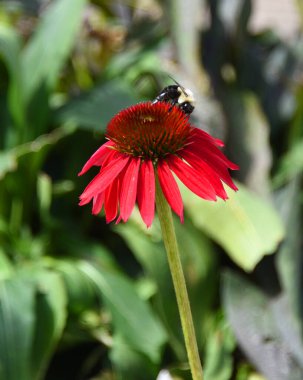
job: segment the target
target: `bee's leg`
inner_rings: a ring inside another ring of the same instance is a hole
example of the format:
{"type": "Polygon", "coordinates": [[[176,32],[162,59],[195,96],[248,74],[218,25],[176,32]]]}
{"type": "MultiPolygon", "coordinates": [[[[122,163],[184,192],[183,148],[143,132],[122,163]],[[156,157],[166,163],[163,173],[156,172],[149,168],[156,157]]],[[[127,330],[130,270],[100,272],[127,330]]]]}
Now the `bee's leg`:
{"type": "Polygon", "coordinates": [[[173,107],[178,103],[178,100],[176,99],[174,99],[169,102],[171,105],[170,109],[169,107],[169,112],[172,111],[173,107]]]}

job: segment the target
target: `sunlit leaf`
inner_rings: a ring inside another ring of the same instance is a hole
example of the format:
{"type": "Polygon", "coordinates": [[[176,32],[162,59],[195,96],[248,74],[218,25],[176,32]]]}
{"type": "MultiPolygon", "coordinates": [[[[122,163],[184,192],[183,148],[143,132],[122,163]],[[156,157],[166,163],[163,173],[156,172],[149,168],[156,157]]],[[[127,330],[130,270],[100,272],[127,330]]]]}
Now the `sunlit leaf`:
{"type": "Polygon", "coordinates": [[[51,204],[52,194],[52,185],[51,178],[47,175],[44,173],[40,173],[37,180],[37,192],[40,208],[42,214],[47,214],[49,210],[51,204]]]}
{"type": "Polygon", "coordinates": [[[272,254],[280,243],[284,235],[284,230],[282,222],[279,216],[273,207],[240,185],[238,192],[228,191],[229,198],[226,202],[219,200],[216,202],[208,202],[202,200],[184,188],[183,192],[184,202],[186,206],[186,210],[195,225],[212,238],[225,249],[229,256],[241,267],[247,271],[251,271],[264,255],[272,254]]]}
{"type": "Polygon", "coordinates": [[[13,151],[2,151],[4,152],[0,152],[0,180],[4,177],[7,172],[14,171],[17,167],[17,162],[16,158],[17,158],[13,151]]]}
{"type": "Polygon", "coordinates": [[[13,274],[14,270],[12,263],[11,263],[6,255],[5,256],[4,249],[3,251],[0,247],[0,281],[11,276],[13,274]]]}

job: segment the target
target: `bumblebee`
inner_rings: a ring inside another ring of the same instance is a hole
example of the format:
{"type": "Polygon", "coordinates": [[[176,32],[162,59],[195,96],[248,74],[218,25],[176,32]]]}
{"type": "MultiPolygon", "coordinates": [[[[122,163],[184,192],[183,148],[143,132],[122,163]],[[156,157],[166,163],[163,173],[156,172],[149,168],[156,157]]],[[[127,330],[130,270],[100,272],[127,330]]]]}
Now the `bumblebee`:
{"type": "Polygon", "coordinates": [[[161,101],[169,103],[173,106],[178,106],[185,114],[189,116],[193,112],[194,108],[195,100],[192,91],[188,89],[186,89],[174,80],[176,84],[165,87],[155,99],[152,104],[154,104],[161,101]]]}

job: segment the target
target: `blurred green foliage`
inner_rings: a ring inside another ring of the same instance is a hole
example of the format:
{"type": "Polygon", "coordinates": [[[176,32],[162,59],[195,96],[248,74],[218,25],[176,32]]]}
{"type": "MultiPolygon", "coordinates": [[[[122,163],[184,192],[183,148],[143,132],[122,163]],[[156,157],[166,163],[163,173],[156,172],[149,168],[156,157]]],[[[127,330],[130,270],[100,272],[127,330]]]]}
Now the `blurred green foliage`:
{"type": "Polygon", "coordinates": [[[161,88],[170,82],[168,73],[195,91],[198,102],[192,121],[196,125],[211,128],[211,133],[225,139],[227,155],[242,168],[237,175],[240,190],[227,201],[210,204],[182,189],[186,215],[184,225],[176,224],[206,380],[287,380],[303,379],[302,230],[302,154],[303,135],[302,34],[284,41],[272,29],[253,34],[248,27],[253,5],[247,0],[234,1],[229,7],[227,0],[212,0],[201,2],[78,0],[5,0],[0,3],[0,380],[77,380],[156,379],[161,369],[167,368],[175,379],[190,379],[174,293],[157,219],[151,229],[146,230],[136,212],[126,225],[106,225],[103,217],[91,217],[89,207],[79,208],[76,200],[89,179],[76,177],[83,164],[102,142],[107,122],[118,110],[145,99],[153,99],[161,88]],[[199,26],[193,22],[198,11],[202,16],[199,26]]]}

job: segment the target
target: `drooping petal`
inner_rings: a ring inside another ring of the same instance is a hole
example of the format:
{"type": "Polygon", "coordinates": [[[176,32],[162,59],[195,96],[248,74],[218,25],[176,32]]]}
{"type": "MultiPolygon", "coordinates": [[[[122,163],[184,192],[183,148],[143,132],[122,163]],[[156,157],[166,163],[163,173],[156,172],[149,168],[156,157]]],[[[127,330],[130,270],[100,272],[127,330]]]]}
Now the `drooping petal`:
{"type": "Polygon", "coordinates": [[[80,176],[84,174],[86,172],[94,165],[101,166],[102,162],[106,156],[110,153],[110,149],[109,148],[114,145],[113,142],[109,141],[108,141],[99,148],[90,158],[85,164],[82,169],[79,173],[78,176],[80,176]]]}
{"type": "Polygon", "coordinates": [[[120,195],[120,215],[123,221],[127,221],[134,207],[136,199],[137,193],[138,176],[140,164],[140,159],[133,157],[130,161],[127,167],[122,181],[120,195]]]}
{"type": "Polygon", "coordinates": [[[161,188],[166,199],[169,204],[174,212],[179,216],[182,224],[184,220],[183,211],[183,203],[180,191],[176,182],[171,172],[167,163],[163,160],[159,160],[158,164],[157,169],[158,176],[161,188]]]}
{"type": "Polygon", "coordinates": [[[92,214],[97,215],[101,210],[103,206],[104,200],[104,192],[97,194],[93,199],[93,203],[92,214]]]}
{"type": "Polygon", "coordinates": [[[216,166],[216,162],[221,161],[227,167],[232,170],[237,170],[239,169],[238,165],[235,164],[229,160],[227,158],[215,145],[208,143],[206,143],[198,138],[193,144],[189,145],[190,149],[190,150],[195,151],[203,160],[206,156],[213,160],[213,161],[216,166]]]}
{"type": "Polygon", "coordinates": [[[137,201],[139,209],[141,216],[147,227],[150,227],[154,218],[155,206],[155,179],[154,168],[151,160],[146,160],[141,163],[139,171],[138,184],[137,201]]]}
{"type": "MultiPolygon", "coordinates": [[[[213,152],[206,149],[201,149],[201,147],[195,144],[188,146],[188,150],[189,149],[198,156],[200,157],[200,159],[207,163],[230,188],[236,191],[238,190],[237,186],[234,184],[229,173],[228,168],[228,164],[226,161],[219,157],[214,153],[213,152]]],[[[236,166],[235,164],[232,165],[236,166]]]]}
{"type": "Polygon", "coordinates": [[[80,197],[81,201],[88,203],[92,198],[94,196],[104,191],[119,174],[123,169],[126,165],[130,159],[130,157],[119,152],[114,151],[110,153],[112,158],[109,160],[107,165],[102,167],[99,174],[90,182],[83,192],[80,197]]]}
{"type": "Polygon", "coordinates": [[[183,160],[176,156],[171,155],[167,160],[169,167],[177,176],[184,184],[186,186],[193,192],[202,198],[208,200],[216,200],[216,194],[210,182],[206,178],[202,176],[193,168],[183,161],[183,160]]]}
{"type": "Polygon", "coordinates": [[[80,206],[82,206],[88,204],[90,202],[91,198],[89,199],[85,199],[87,198],[83,199],[80,199],[80,200],[78,204],[80,206]]]}
{"type": "Polygon", "coordinates": [[[104,206],[106,221],[106,223],[109,223],[115,219],[117,215],[118,210],[119,198],[119,187],[120,181],[118,175],[111,184],[105,191],[105,197],[104,206]]]}
{"type": "Polygon", "coordinates": [[[206,132],[198,128],[195,128],[194,130],[196,135],[197,135],[201,138],[205,140],[207,140],[211,142],[220,147],[224,147],[224,142],[221,140],[210,135],[206,132]]]}
{"type": "Polygon", "coordinates": [[[187,161],[188,164],[194,168],[211,183],[217,195],[224,200],[229,199],[218,174],[208,165],[196,155],[188,149],[184,148],[179,154],[183,159],[187,161]]]}

